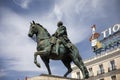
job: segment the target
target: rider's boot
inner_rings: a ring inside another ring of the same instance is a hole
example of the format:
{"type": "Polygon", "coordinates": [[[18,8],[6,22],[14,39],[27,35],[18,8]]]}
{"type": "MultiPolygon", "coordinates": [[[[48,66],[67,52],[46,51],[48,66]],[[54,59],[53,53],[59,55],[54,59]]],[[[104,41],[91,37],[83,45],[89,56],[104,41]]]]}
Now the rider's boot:
{"type": "Polygon", "coordinates": [[[56,53],[58,56],[59,52],[59,43],[57,43],[56,46],[56,53]]]}
{"type": "Polygon", "coordinates": [[[60,40],[57,40],[56,47],[56,54],[59,55],[59,50],[60,44],[60,40]]]}

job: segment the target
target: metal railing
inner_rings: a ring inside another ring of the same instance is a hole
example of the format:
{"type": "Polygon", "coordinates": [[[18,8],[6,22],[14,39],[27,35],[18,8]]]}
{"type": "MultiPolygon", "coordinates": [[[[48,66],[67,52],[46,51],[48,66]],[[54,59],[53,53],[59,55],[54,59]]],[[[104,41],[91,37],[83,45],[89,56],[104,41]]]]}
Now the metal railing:
{"type": "Polygon", "coordinates": [[[111,66],[113,67],[108,67],[108,72],[116,70],[116,66],[111,66]]]}
{"type": "Polygon", "coordinates": [[[104,74],[104,72],[105,74],[104,69],[99,70],[97,71],[97,75],[104,74]]]}

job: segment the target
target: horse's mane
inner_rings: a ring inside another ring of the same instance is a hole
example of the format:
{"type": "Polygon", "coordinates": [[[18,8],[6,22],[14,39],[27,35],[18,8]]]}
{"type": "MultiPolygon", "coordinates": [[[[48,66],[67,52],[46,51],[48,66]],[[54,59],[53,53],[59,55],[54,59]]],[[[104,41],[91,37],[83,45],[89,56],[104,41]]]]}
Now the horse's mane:
{"type": "Polygon", "coordinates": [[[43,26],[38,23],[36,23],[37,25],[44,29],[47,33],[49,37],[51,36],[47,30],[47,29],[43,27],[43,26]]]}

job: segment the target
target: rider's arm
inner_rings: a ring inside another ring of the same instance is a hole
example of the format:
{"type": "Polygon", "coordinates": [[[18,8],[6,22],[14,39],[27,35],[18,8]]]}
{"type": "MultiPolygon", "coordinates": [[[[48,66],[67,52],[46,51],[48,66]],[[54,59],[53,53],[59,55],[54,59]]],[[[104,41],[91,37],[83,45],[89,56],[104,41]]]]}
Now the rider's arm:
{"type": "Polygon", "coordinates": [[[58,32],[56,32],[51,36],[55,36],[55,38],[58,34],[58,32]]]}
{"type": "Polygon", "coordinates": [[[66,31],[66,27],[62,26],[62,27],[59,32],[58,35],[58,36],[63,35],[66,31]]]}

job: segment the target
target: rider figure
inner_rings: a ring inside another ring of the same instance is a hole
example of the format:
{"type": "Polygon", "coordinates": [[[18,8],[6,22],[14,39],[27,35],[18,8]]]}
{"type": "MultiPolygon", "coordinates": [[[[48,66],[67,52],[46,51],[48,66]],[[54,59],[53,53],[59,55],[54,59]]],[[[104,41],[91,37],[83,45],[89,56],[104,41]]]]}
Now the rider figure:
{"type": "Polygon", "coordinates": [[[62,42],[64,45],[64,46],[70,49],[72,46],[72,44],[68,38],[67,31],[65,26],[63,26],[63,22],[59,21],[57,24],[58,27],[56,31],[53,35],[54,36],[57,38],[58,38],[56,42],[56,53],[58,56],[59,52],[59,47],[61,46],[59,46],[62,42]]]}

